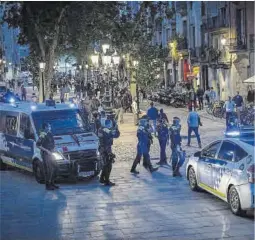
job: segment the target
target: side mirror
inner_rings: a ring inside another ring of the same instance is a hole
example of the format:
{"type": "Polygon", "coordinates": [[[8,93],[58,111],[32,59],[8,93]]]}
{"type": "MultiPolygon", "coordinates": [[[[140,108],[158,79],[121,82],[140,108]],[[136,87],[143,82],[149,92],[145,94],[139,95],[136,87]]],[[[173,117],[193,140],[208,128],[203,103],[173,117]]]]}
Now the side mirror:
{"type": "Polygon", "coordinates": [[[201,155],[201,151],[199,151],[195,153],[194,156],[195,157],[200,157],[201,155]]]}

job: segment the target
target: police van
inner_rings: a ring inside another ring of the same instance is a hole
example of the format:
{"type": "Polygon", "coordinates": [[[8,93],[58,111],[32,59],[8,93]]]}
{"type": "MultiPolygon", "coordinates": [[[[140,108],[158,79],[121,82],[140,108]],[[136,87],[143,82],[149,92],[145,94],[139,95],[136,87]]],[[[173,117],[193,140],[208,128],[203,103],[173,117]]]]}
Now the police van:
{"type": "Polygon", "coordinates": [[[73,104],[58,104],[46,102],[47,103],[37,104],[22,101],[20,104],[8,104],[0,103],[0,166],[2,170],[8,165],[29,171],[34,173],[37,182],[44,183],[44,175],[41,152],[37,147],[36,143],[42,130],[42,124],[48,122],[51,126],[53,136],[54,134],[55,148],[53,155],[58,165],[58,170],[59,176],[76,178],[83,177],[90,177],[98,175],[101,169],[98,138],[92,130],[90,122],[83,117],[79,109],[73,104]]]}

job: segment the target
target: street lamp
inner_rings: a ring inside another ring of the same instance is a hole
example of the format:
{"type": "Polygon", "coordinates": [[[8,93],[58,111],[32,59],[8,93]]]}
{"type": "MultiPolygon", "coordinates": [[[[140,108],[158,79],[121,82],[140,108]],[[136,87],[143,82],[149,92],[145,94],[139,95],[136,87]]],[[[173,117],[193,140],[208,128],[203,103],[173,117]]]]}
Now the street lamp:
{"type": "Polygon", "coordinates": [[[226,38],[222,38],[221,41],[221,43],[224,47],[226,44],[226,40],[227,42],[226,38]]]}
{"type": "Polygon", "coordinates": [[[103,56],[102,55],[102,59],[103,65],[108,65],[106,66],[110,65],[111,61],[111,56],[105,56],[107,55],[103,56]]]}
{"type": "Polygon", "coordinates": [[[138,82],[137,75],[138,77],[137,71],[139,62],[135,60],[133,61],[133,65],[136,70],[136,90],[137,104],[137,120],[139,120],[139,115],[140,109],[139,104],[140,106],[139,99],[139,95],[138,82]]]}
{"type": "Polygon", "coordinates": [[[40,102],[44,102],[45,100],[45,96],[44,77],[45,64],[44,62],[40,62],[39,64],[40,74],[39,90],[39,100],[40,102]]]}
{"type": "Polygon", "coordinates": [[[82,65],[79,65],[79,69],[81,70],[82,69],[82,65]]]}
{"type": "Polygon", "coordinates": [[[98,65],[99,57],[98,55],[93,55],[91,56],[92,64],[97,66],[98,65]]]}

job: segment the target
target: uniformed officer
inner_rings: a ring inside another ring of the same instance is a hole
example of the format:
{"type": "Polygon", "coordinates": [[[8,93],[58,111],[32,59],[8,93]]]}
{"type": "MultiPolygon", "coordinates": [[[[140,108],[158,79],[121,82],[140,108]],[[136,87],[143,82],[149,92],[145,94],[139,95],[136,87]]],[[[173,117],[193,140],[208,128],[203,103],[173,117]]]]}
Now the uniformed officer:
{"type": "Polygon", "coordinates": [[[139,126],[137,132],[138,143],[137,146],[137,154],[132,166],[131,171],[131,173],[139,174],[139,173],[136,169],[138,162],[139,164],[142,156],[143,156],[146,164],[146,166],[150,171],[151,172],[155,171],[159,168],[157,167],[153,167],[150,160],[149,150],[150,144],[150,138],[151,134],[149,130],[149,123],[147,119],[141,119],[139,122],[139,126]]]}
{"type": "Polygon", "coordinates": [[[39,149],[41,150],[44,170],[45,180],[46,189],[49,190],[59,189],[59,186],[55,185],[55,180],[57,176],[57,164],[53,157],[52,153],[55,148],[54,138],[52,133],[51,132],[51,125],[47,123],[43,123],[42,128],[43,129],[36,144],[39,149]]]}
{"type": "Polygon", "coordinates": [[[113,127],[112,121],[106,118],[103,122],[101,118],[101,126],[98,131],[99,142],[100,144],[99,149],[101,156],[103,160],[103,167],[100,178],[100,183],[102,183],[107,186],[113,186],[116,184],[112,182],[110,180],[110,174],[112,169],[112,165],[114,161],[115,156],[112,152],[113,138],[118,138],[120,135],[120,133],[117,126],[113,127]]]}
{"type": "Polygon", "coordinates": [[[181,176],[179,169],[181,165],[181,161],[183,160],[180,153],[181,151],[181,141],[182,141],[180,133],[181,131],[180,119],[178,117],[174,117],[173,119],[173,123],[169,129],[169,136],[171,141],[171,145],[172,155],[171,154],[172,164],[173,176],[181,176]]]}
{"type": "Polygon", "coordinates": [[[167,124],[165,119],[164,118],[160,118],[158,122],[157,127],[158,138],[160,147],[160,161],[156,164],[163,165],[167,164],[166,151],[166,147],[169,137],[168,125],[167,124]]]}

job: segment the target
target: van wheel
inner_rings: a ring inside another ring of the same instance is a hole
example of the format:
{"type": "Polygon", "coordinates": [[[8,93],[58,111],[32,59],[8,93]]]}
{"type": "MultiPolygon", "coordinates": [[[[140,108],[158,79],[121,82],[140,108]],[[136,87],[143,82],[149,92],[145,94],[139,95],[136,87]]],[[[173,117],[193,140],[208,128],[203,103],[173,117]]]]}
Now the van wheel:
{"type": "Polygon", "coordinates": [[[0,159],[0,170],[2,171],[7,169],[7,165],[4,163],[3,162],[1,158],[0,159]]]}
{"type": "Polygon", "coordinates": [[[38,160],[34,163],[34,168],[33,168],[36,181],[41,184],[44,184],[45,182],[43,167],[42,163],[38,160]]]}
{"type": "Polygon", "coordinates": [[[233,186],[231,186],[228,192],[228,202],[231,210],[233,214],[241,216],[245,215],[246,212],[241,209],[241,207],[239,195],[235,187],[233,186]]]}

